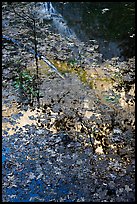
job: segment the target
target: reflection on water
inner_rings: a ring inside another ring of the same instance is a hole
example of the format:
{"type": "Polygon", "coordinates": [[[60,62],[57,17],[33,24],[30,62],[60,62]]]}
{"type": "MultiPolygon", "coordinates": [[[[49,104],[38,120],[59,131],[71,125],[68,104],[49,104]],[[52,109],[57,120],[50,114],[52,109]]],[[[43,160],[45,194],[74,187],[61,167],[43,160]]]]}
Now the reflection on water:
{"type": "MultiPolygon", "coordinates": [[[[135,2],[39,2],[38,7],[37,17],[41,19],[42,22],[46,24],[49,23],[51,24],[51,29],[63,35],[64,37],[73,38],[77,37],[79,40],[90,43],[92,40],[96,40],[99,45],[99,51],[103,56],[104,59],[110,59],[113,57],[120,57],[122,61],[127,58],[133,57],[135,54],[135,2]]],[[[7,26],[9,21],[3,20],[3,26],[7,26]]]]}
{"type": "Polygon", "coordinates": [[[55,10],[51,2],[43,2],[45,3],[40,3],[39,5],[38,16],[42,21],[43,23],[45,19],[47,24],[47,20],[50,20],[51,26],[52,24],[52,29],[57,32],[66,37],[70,37],[68,38],[74,37],[76,36],[74,32],[69,28],[66,21],[60,13],[55,10]]]}
{"type": "Polygon", "coordinates": [[[31,111],[33,110],[28,109],[27,111],[22,111],[18,108],[18,104],[14,102],[10,108],[4,105],[3,106],[2,115],[3,119],[7,119],[6,120],[2,122],[2,128],[3,132],[5,131],[9,134],[7,135],[12,135],[16,133],[19,128],[22,128],[22,131],[25,130],[25,125],[37,125],[37,121],[36,119],[38,116],[37,110],[31,111]]]}
{"type": "Polygon", "coordinates": [[[98,50],[102,53],[104,58],[109,59],[113,57],[119,57],[123,56],[126,57],[130,57],[134,56],[135,52],[135,42],[134,44],[135,38],[135,2],[64,2],[52,2],[54,7],[63,17],[67,22],[70,28],[73,29],[76,34],[80,39],[84,41],[93,40],[93,39],[98,41],[100,46],[98,50]]]}

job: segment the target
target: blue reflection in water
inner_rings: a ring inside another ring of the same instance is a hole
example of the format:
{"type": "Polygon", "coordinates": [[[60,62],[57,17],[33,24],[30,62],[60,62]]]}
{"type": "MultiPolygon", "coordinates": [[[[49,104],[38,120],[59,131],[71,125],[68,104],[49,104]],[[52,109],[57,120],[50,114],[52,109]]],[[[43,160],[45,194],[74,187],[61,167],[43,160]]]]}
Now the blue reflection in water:
{"type": "MultiPolygon", "coordinates": [[[[62,197],[63,199],[67,194],[68,196],[70,189],[72,192],[72,183],[63,183],[60,179],[59,183],[59,187],[55,186],[55,188],[53,184],[52,183],[49,187],[48,185],[48,189],[44,182],[40,179],[37,180],[33,179],[28,185],[28,186],[24,188],[20,187],[7,188],[6,191],[7,195],[12,196],[10,195],[14,195],[17,197],[10,197],[10,202],[34,202],[41,201],[43,198],[43,201],[48,202],[54,199],[54,200],[58,200],[62,197]],[[55,192],[52,194],[53,190],[55,192]]],[[[82,193],[79,191],[74,190],[77,198],[82,196],[82,193]]],[[[65,202],[72,202],[75,201],[70,199],[72,198],[66,198],[65,202]]]]}
{"type": "Polygon", "coordinates": [[[42,193],[44,197],[44,184],[41,180],[37,180],[33,179],[28,185],[29,186],[24,188],[22,187],[18,188],[20,187],[7,188],[6,191],[7,195],[15,195],[16,197],[16,198],[14,197],[10,198],[10,202],[31,202],[30,199],[31,197],[32,202],[34,202],[33,198],[41,199],[42,195],[41,197],[42,193]]]}
{"type": "Polygon", "coordinates": [[[23,184],[24,173],[25,174],[27,170],[25,168],[24,171],[20,172],[18,172],[19,181],[22,181],[18,184],[16,184],[18,187],[7,188],[6,191],[7,198],[9,195],[9,202],[48,202],[54,200],[60,200],[60,198],[64,198],[64,202],[73,202],[76,200],[72,199],[71,200],[71,195],[68,199],[67,196],[70,192],[73,192],[75,195],[75,199],[82,198],[80,197],[84,196],[80,189],[74,188],[74,180],[73,183],[71,178],[70,180],[72,181],[67,182],[63,180],[60,179],[58,182],[58,185],[54,185],[52,182],[51,184],[47,186],[47,185],[44,181],[40,179],[36,180],[37,179],[33,179],[25,186],[23,186],[24,182],[23,184]]]}
{"type": "Polygon", "coordinates": [[[3,164],[6,160],[6,156],[2,154],[2,162],[3,164]]]}
{"type": "Polygon", "coordinates": [[[2,165],[6,160],[6,154],[9,154],[10,152],[10,148],[6,147],[5,147],[3,148],[2,149],[2,165]]]}

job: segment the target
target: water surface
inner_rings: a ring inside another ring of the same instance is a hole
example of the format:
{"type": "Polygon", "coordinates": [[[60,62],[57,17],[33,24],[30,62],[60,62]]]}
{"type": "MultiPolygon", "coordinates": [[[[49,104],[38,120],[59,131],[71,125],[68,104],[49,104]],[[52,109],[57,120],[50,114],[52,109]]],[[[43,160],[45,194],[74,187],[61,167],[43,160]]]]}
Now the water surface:
{"type": "Polygon", "coordinates": [[[99,50],[103,55],[103,59],[109,59],[113,57],[121,57],[122,60],[135,55],[135,3],[133,2],[53,2],[52,4],[55,9],[60,13],[67,22],[68,26],[74,31],[79,39],[86,42],[90,40],[97,40],[99,44],[99,50]]]}

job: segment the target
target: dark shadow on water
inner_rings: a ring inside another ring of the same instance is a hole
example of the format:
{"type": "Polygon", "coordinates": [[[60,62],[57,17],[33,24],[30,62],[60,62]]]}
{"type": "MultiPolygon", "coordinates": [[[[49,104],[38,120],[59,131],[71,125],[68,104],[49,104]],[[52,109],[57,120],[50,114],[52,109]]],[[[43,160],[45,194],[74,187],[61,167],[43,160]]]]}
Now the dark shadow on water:
{"type": "Polygon", "coordinates": [[[94,40],[98,41],[100,46],[99,50],[103,55],[103,59],[109,59],[115,57],[128,58],[134,56],[135,52],[135,2],[66,2],[52,2],[54,7],[63,17],[67,22],[68,26],[76,33],[77,37],[84,41],[94,40]]]}

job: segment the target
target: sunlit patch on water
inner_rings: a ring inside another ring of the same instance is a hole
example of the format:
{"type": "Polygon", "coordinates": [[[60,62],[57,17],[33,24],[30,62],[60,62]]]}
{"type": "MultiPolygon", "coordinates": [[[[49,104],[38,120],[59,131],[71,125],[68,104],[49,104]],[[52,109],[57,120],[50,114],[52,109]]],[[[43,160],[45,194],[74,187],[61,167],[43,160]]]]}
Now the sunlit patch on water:
{"type": "MultiPolygon", "coordinates": [[[[94,92],[102,104],[105,104],[109,106],[113,109],[114,107],[113,100],[114,102],[116,96],[112,95],[111,91],[113,88],[113,84],[114,82],[111,77],[112,77],[114,70],[113,71],[113,66],[106,67],[105,65],[97,68],[89,69],[82,70],[80,67],[78,68],[70,66],[67,62],[63,62],[58,60],[52,60],[52,63],[57,67],[60,72],[65,74],[68,73],[74,74],[78,76],[83,83],[87,85],[91,79],[92,83],[93,81],[93,86],[94,92]],[[107,76],[106,73],[106,68],[107,70],[107,76]]],[[[17,103],[15,101],[10,108],[9,106],[3,105],[3,108],[2,115],[4,119],[2,125],[3,132],[4,130],[10,135],[14,134],[20,128],[22,128],[22,130],[25,130],[25,125],[38,125],[37,120],[38,122],[38,118],[41,113],[36,110],[36,108],[32,111],[29,107],[27,111],[23,110],[22,112],[18,107],[17,103]]],[[[83,102],[84,114],[85,118],[89,119],[94,115],[94,111],[89,108],[94,105],[94,101],[89,101],[89,100],[85,98],[83,102]]],[[[48,77],[48,76],[50,72],[50,67],[41,60],[39,60],[39,75],[43,80],[48,77]]],[[[50,120],[50,128],[49,130],[53,133],[57,133],[57,130],[54,124],[56,120],[57,113],[53,111],[49,108],[50,114],[51,115],[50,120]]],[[[31,65],[29,65],[27,69],[31,72],[34,73],[36,70],[35,60],[31,65]]],[[[77,123],[76,122],[75,127],[78,132],[80,132],[81,128],[81,124],[77,123]]],[[[122,100],[122,98],[116,102],[121,102],[121,105],[123,105],[122,100]]],[[[96,150],[96,151],[101,153],[103,151],[100,149],[96,150]]],[[[43,90],[43,88],[41,85],[41,89],[43,90]]],[[[121,96],[125,97],[123,96],[121,92],[121,96]]],[[[46,124],[45,127],[47,128],[46,124]]],[[[126,106],[123,107],[126,108],[126,106]]],[[[96,116],[97,118],[97,113],[96,116]]]]}
{"type": "Polygon", "coordinates": [[[2,121],[2,130],[7,132],[9,136],[10,135],[13,135],[20,127],[23,132],[25,129],[25,125],[37,125],[37,120],[38,114],[37,110],[31,111],[33,110],[28,109],[27,111],[23,110],[22,111],[17,108],[17,103],[14,103],[14,105],[10,107],[10,108],[4,105],[3,106],[2,115],[3,119],[7,119],[7,122],[2,121]]]}
{"type": "Polygon", "coordinates": [[[102,146],[98,147],[97,147],[95,151],[97,154],[104,154],[102,146]]]}

